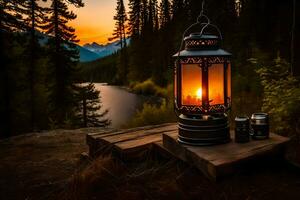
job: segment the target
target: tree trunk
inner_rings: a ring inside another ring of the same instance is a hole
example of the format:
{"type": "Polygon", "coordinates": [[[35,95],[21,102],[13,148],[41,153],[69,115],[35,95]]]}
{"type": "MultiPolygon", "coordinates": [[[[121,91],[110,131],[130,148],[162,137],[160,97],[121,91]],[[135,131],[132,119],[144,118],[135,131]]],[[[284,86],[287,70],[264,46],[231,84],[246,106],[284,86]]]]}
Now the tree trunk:
{"type": "Polygon", "coordinates": [[[36,125],[35,122],[35,93],[34,89],[35,79],[35,58],[36,60],[35,53],[35,44],[36,40],[35,33],[35,0],[31,0],[31,32],[30,45],[31,53],[30,58],[29,75],[30,93],[30,115],[31,131],[33,131],[34,130],[36,125]]]}

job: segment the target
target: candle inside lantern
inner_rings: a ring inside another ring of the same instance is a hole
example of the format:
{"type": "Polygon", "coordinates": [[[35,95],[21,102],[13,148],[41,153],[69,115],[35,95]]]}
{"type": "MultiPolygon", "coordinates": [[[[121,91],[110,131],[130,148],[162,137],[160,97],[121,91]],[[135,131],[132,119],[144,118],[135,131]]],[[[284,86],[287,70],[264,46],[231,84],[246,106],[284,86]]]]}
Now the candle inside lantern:
{"type": "Polygon", "coordinates": [[[202,88],[199,88],[197,91],[197,98],[201,100],[202,100],[202,88]]]}
{"type": "Polygon", "coordinates": [[[199,106],[202,105],[202,71],[201,67],[197,64],[186,64],[182,71],[182,104],[185,105],[195,105],[199,106]]]}
{"type": "MultiPolygon", "coordinates": [[[[182,105],[187,105],[202,106],[202,97],[203,93],[202,82],[202,68],[197,64],[185,64],[182,70],[182,105]]],[[[224,104],[224,70],[222,64],[212,64],[208,69],[208,94],[209,104],[211,105],[224,104]]]]}

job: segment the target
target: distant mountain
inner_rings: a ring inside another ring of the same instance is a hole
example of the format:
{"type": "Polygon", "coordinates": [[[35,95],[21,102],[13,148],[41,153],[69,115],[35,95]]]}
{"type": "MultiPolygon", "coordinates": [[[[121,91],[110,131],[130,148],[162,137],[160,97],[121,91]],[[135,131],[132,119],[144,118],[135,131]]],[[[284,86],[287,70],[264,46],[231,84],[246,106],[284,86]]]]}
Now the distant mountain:
{"type": "MultiPolygon", "coordinates": [[[[77,45],[76,43],[76,46],[79,51],[79,57],[80,55],[79,61],[82,62],[88,62],[96,60],[110,55],[114,53],[120,49],[120,45],[118,45],[118,41],[115,42],[106,44],[107,45],[100,45],[95,42],[94,42],[90,44],[86,44],[83,46],[77,45]]],[[[46,44],[48,40],[49,36],[39,32],[37,32],[40,38],[39,41],[41,45],[46,45],[46,44]]],[[[131,40],[127,39],[127,43],[128,42],[131,40]]]]}
{"type": "Polygon", "coordinates": [[[91,51],[85,48],[78,45],[77,46],[78,51],[79,49],[80,61],[81,62],[88,62],[96,60],[102,57],[98,55],[98,54],[91,51]]]}
{"type": "Polygon", "coordinates": [[[87,43],[83,45],[83,47],[89,49],[90,51],[94,51],[93,52],[105,47],[105,45],[101,45],[95,42],[91,43],[87,43]]]}
{"type": "MultiPolygon", "coordinates": [[[[116,42],[108,43],[105,45],[101,45],[95,42],[91,43],[86,43],[88,44],[83,45],[84,48],[99,55],[99,58],[102,58],[110,55],[116,52],[121,48],[119,42],[120,41],[114,41],[116,42]]],[[[131,43],[130,42],[130,38],[126,39],[127,44],[131,43]]]]}

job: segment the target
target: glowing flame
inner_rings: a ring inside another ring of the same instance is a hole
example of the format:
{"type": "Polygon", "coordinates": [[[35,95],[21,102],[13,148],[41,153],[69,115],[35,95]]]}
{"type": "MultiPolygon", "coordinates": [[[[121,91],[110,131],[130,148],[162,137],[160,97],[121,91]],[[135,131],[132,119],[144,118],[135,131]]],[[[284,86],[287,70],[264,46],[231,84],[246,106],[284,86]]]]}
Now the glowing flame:
{"type": "Polygon", "coordinates": [[[202,88],[199,88],[196,93],[198,99],[202,99],[202,88]]]}

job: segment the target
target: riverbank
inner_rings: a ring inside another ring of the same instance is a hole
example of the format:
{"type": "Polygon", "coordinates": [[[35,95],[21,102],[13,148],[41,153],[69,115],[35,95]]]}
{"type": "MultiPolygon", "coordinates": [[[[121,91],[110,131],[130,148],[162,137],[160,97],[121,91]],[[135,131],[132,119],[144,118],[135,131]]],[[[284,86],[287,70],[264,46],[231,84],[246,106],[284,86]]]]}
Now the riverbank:
{"type": "Polygon", "coordinates": [[[107,109],[109,111],[106,117],[112,121],[111,127],[115,128],[119,128],[130,121],[130,120],[135,114],[137,110],[141,109],[143,104],[145,101],[144,97],[133,93],[129,91],[127,87],[116,86],[99,83],[94,83],[96,90],[100,91],[101,102],[102,106],[100,112],[107,109]]]}
{"type": "MultiPolygon", "coordinates": [[[[160,110],[165,111],[167,106],[164,103],[164,98],[160,97],[155,93],[149,93],[150,88],[153,88],[153,86],[146,87],[147,89],[142,91],[133,89],[125,86],[117,86],[100,83],[94,83],[96,90],[100,91],[102,106],[100,112],[107,109],[109,111],[107,115],[108,119],[112,121],[111,127],[116,128],[128,127],[132,127],[138,125],[147,125],[147,123],[152,124],[152,120],[146,120],[153,117],[148,114],[140,116],[142,112],[147,112],[147,108],[151,107],[151,111],[157,110],[156,107],[163,108],[160,110]],[[141,119],[145,119],[145,122],[141,123],[135,123],[137,117],[139,121],[144,121],[141,119]]],[[[171,118],[165,117],[163,121],[155,121],[155,123],[162,123],[171,118]]],[[[170,114],[170,112],[159,112],[165,115],[174,115],[174,113],[170,114]]],[[[164,94],[165,93],[169,92],[170,88],[164,90],[164,94]]],[[[161,91],[164,89],[159,89],[161,91]]],[[[168,110],[173,110],[172,108],[168,110]]]]}

